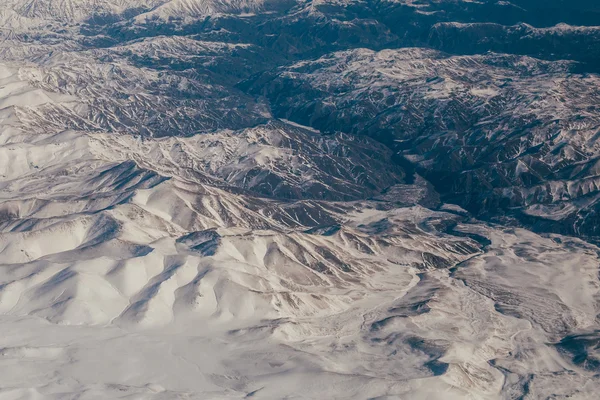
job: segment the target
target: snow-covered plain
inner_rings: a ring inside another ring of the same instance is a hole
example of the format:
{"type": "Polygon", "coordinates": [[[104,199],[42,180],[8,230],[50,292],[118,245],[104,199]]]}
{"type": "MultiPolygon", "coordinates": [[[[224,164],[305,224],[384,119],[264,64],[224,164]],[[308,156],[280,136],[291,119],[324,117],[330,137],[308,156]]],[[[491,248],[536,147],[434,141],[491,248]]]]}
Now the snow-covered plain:
{"type": "MultiPolygon", "coordinates": [[[[580,239],[479,222],[458,206],[441,204],[431,184],[394,163],[392,150],[370,138],[340,133],[324,135],[317,130],[274,117],[263,99],[248,96],[233,85],[220,84],[235,73],[218,66],[242,52],[249,59],[261,54],[250,45],[203,41],[193,37],[147,37],[116,46],[87,48],[67,24],[88,18],[91,6],[116,13],[124,11],[128,2],[115,0],[86,1],[13,0],[0,8],[0,21],[9,14],[12,29],[0,46],[0,400],[33,399],[491,399],[596,399],[599,391],[599,248],[580,239]],[[18,37],[25,32],[37,33],[47,22],[65,24],[66,39],[18,37]],[[173,59],[188,62],[172,73],[173,59]]],[[[134,19],[169,18],[174,9],[196,19],[196,13],[250,12],[263,3],[242,1],[142,0],[134,19]]],[[[433,86],[432,97],[447,90],[430,78],[423,55],[436,59],[439,53],[409,49],[404,60],[414,71],[379,68],[378,83],[422,75],[433,86]]],[[[503,88],[473,86],[463,92],[485,104],[503,88]]],[[[372,51],[356,50],[349,77],[371,67],[358,62],[372,51]]],[[[311,75],[319,87],[339,85],[324,73],[311,75]]],[[[484,64],[465,58],[459,62],[483,69],[484,64]]]]}

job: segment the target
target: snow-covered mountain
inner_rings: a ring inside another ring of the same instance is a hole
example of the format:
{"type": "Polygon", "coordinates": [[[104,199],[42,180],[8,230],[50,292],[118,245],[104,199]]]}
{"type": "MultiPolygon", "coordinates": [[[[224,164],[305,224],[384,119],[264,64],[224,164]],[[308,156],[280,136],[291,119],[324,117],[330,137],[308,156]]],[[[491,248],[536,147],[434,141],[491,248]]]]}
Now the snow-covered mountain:
{"type": "Polygon", "coordinates": [[[598,342],[600,286],[598,236],[599,97],[597,4],[586,1],[402,1],[6,0],[0,8],[0,399],[495,399],[595,399],[600,388],[598,342]]]}
{"type": "Polygon", "coordinates": [[[261,2],[252,0],[137,0],[7,0],[4,7],[6,11],[12,11],[26,18],[34,18],[71,23],[92,20],[98,17],[112,16],[116,17],[137,14],[135,19],[142,20],[149,18],[179,18],[183,17],[190,18],[213,15],[218,13],[249,12],[260,7],[261,2]]]}
{"type": "Polygon", "coordinates": [[[147,12],[141,14],[136,17],[136,22],[144,22],[145,20],[158,18],[162,20],[177,19],[182,19],[192,21],[197,18],[217,15],[222,14],[248,14],[261,9],[263,0],[169,0],[147,12]]]}
{"type": "Polygon", "coordinates": [[[600,98],[600,80],[597,75],[572,74],[573,63],[565,62],[547,62],[528,57],[499,55],[453,56],[430,50],[412,49],[374,51],[361,49],[334,53],[310,62],[304,61],[272,71],[243,84],[252,93],[263,95],[270,99],[275,115],[309,125],[324,131],[339,131],[370,136],[396,149],[451,202],[456,202],[481,215],[498,215],[498,208],[539,225],[539,229],[550,229],[561,232],[597,236],[597,159],[600,149],[596,134],[600,128],[600,116],[596,105],[600,98]]]}
{"type": "Polygon", "coordinates": [[[12,10],[24,17],[29,18],[37,18],[73,22],[85,20],[96,14],[119,14],[129,9],[144,8],[153,8],[165,3],[165,0],[136,0],[132,1],[116,0],[60,0],[56,1],[44,0],[7,0],[4,7],[8,10],[12,10]]]}

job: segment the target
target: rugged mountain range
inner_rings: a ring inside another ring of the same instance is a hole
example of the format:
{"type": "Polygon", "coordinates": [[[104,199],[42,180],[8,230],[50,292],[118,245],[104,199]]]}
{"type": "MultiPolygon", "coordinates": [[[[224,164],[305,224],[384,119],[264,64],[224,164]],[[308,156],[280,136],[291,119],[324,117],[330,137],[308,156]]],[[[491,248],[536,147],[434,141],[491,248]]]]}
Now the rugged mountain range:
{"type": "Polygon", "coordinates": [[[275,115],[316,127],[324,132],[342,131],[372,137],[394,149],[404,165],[408,164],[433,184],[446,201],[459,204],[480,216],[504,217],[500,210],[537,229],[596,236],[598,223],[596,216],[598,134],[600,122],[597,106],[600,99],[600,81],[596,75],[573,74],[569,62],[549,62],[520,56],[491,54],[472,56],[451,56],[431,50],[413,49],[374,51],[361,49],[334,53],[310,62],[302,62],[271,71],[242,84],[249,92],[267,97],[275,115]]]}
{"type": "Polygon", "coordinates": [[[105,0],[9,0],[0,5],[0,322],[3,334],[0,343],[0,399],[348,398],[475,399],[595,398],[598,389],[598,301],[600,290],[598,266],[600,87],[600,8],[595,1],[481,1],[105,0]]]}

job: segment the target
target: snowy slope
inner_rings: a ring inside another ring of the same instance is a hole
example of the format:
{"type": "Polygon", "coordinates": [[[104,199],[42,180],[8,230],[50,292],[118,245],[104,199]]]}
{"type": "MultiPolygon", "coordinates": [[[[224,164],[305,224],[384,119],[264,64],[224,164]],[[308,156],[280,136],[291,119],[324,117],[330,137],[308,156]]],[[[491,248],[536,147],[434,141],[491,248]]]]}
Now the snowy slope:
{"type": "Polygon", "coordinates": [[[141,22],[158,18],[164,20],[175,18],[192,20],[199,17],[203,17],[221,14],[237,14],[250,13],[259,10],[264,0],[169,0],[150,11],[139,15],[135,18],[137,22],[141,22]]]}

